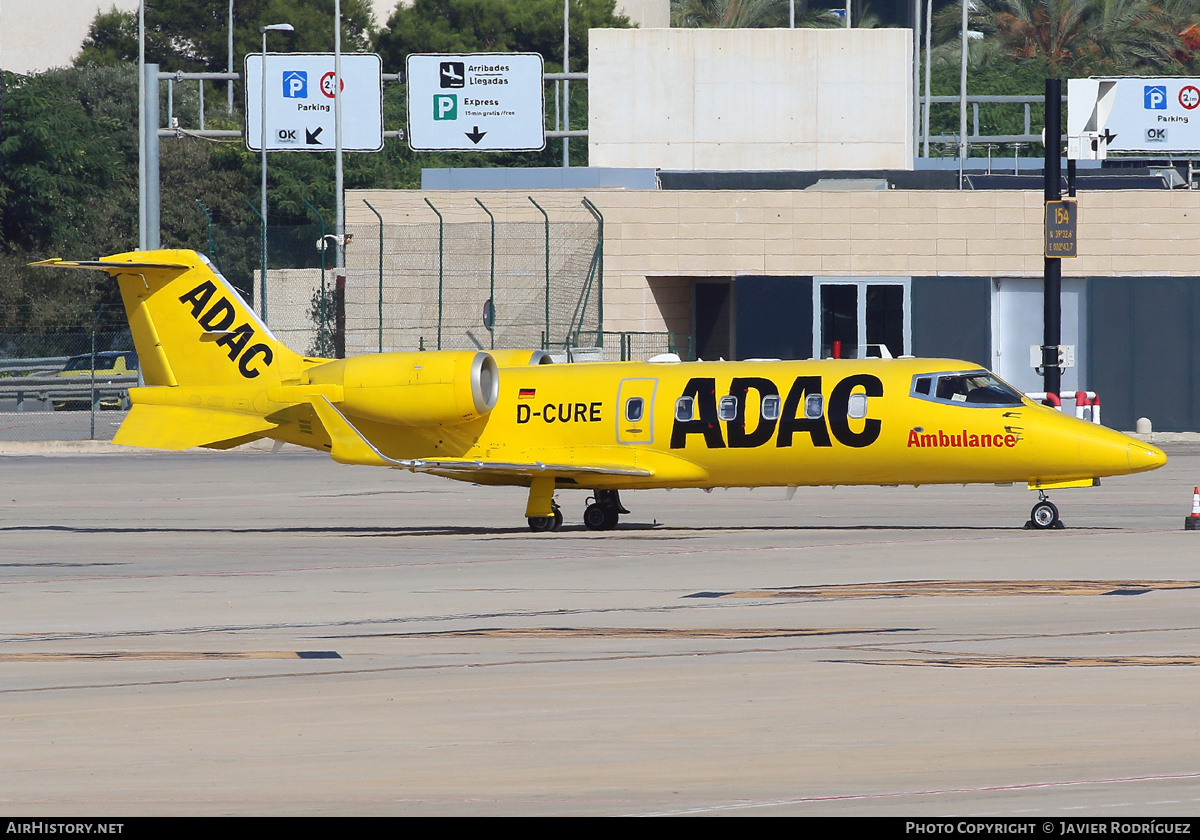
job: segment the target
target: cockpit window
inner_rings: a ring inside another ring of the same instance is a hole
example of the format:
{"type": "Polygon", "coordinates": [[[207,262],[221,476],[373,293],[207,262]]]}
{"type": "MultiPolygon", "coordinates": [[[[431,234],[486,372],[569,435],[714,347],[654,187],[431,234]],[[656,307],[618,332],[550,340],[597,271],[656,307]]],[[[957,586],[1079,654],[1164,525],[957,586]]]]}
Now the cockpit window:
{"type": "Polygon", "coordinates": [[[987,371],[974,371],[921,375],[914,377],[912,395],[938,402],[979,406],[1018,406],[1022,404],[1022,395],[1010,386],[987,371]]]}

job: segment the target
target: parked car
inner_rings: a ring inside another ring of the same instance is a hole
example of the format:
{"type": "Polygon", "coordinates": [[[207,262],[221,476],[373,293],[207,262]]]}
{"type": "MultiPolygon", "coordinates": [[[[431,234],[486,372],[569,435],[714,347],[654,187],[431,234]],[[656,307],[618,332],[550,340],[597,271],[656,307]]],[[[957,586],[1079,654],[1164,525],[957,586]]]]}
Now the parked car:
{"type": "MultiPolygon", "coordinates": [[[[111,382],[112,377],[136,375],[138,368],[138,358],[135,352],[130,350],[100,352],[84,354],[71,357],[56,375],[60,377],[85,377],[90,379],[93,371],[93,358],[97,386],[111,382]]],[[[116,394],[106,390],[98,402],[101,408],[118,408],[127,407],[128,398],[127,388],[116,394]]],[[[71,400],[54,400],[53,405],[54,410],[87,410],[90,406],[90,400],[69,399],[71,400]]]]}

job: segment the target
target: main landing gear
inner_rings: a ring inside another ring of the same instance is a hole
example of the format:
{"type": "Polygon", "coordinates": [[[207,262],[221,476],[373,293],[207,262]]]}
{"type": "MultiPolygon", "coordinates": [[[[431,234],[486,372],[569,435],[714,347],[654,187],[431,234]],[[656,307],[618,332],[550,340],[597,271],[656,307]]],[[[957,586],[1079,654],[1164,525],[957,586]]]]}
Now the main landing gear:
{"type": "Polygon", "coordinates": [[[618,522],[619,515],[630,513],[621,504],[618,490],[596,490],[592,499],[585,509],[583,520],[586,527],[590,530],[609,530],[615,528],[618,522]]]}
{"type": "Polygon", "coordinates": [[[1024,525],[1025,529],[1063,529],[1064,526],[1059,517],[1059,512],[1056,506],[1049,501],[1044,491],[1039,490],[1039,502],[1034,505],[1031,511],[1030,520],[1024,525]]]}
{"type": "Polygon", "coordinates": [[[551,502],[552,508],[552,516],[533,516],[527,517],[528,524],[531,531],[536,532],[558,531],[564,521],[564,516],[556,502],[551,502]]]}
{"type": "MultiPolygon", "coordinates": [[[[547,480],[539,476],[531,482],[530,495],[526,511],[527,522],[531,531],[538,533],[558,531],[565,520],[558,505],[553,498],[554,486],[553,479],[547,480]]],[[[583,517],[584,524],[590,530],[610,530],[616,527],[620,515],[630,513],[621,503],[618,490],[596,490],[590,498],[583,517]]]]}

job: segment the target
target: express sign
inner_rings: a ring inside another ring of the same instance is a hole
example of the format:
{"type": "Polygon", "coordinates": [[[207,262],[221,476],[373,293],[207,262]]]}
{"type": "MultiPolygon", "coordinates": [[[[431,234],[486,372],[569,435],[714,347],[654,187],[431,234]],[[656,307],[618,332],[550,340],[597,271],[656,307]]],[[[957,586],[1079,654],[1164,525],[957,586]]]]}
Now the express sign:
{"type": "Polygon", "coordinates": [[[544,113],[543,58],[537,53],[477,53],[473,54],[410,54],[407,58],[409,147],[417,151],[535,151],[545,148],[544,113]]]}

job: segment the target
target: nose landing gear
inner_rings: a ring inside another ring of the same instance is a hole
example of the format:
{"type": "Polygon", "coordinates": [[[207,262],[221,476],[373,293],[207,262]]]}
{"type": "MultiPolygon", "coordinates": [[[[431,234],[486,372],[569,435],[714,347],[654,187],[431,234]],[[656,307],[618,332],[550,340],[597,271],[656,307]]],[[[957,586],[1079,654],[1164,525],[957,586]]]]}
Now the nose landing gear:
{"type": "Polygon", "coordinates": [[[1026,530],[1035,529],[1039,530],[1050,529],[1063,529],[1064,525],[1061,521],[1057,507],[1049,501],[1044,491],[1039,490],[1039,502],[1034,505],[1031,511],[1030,519],[1024,526],[1026,530]]]}

